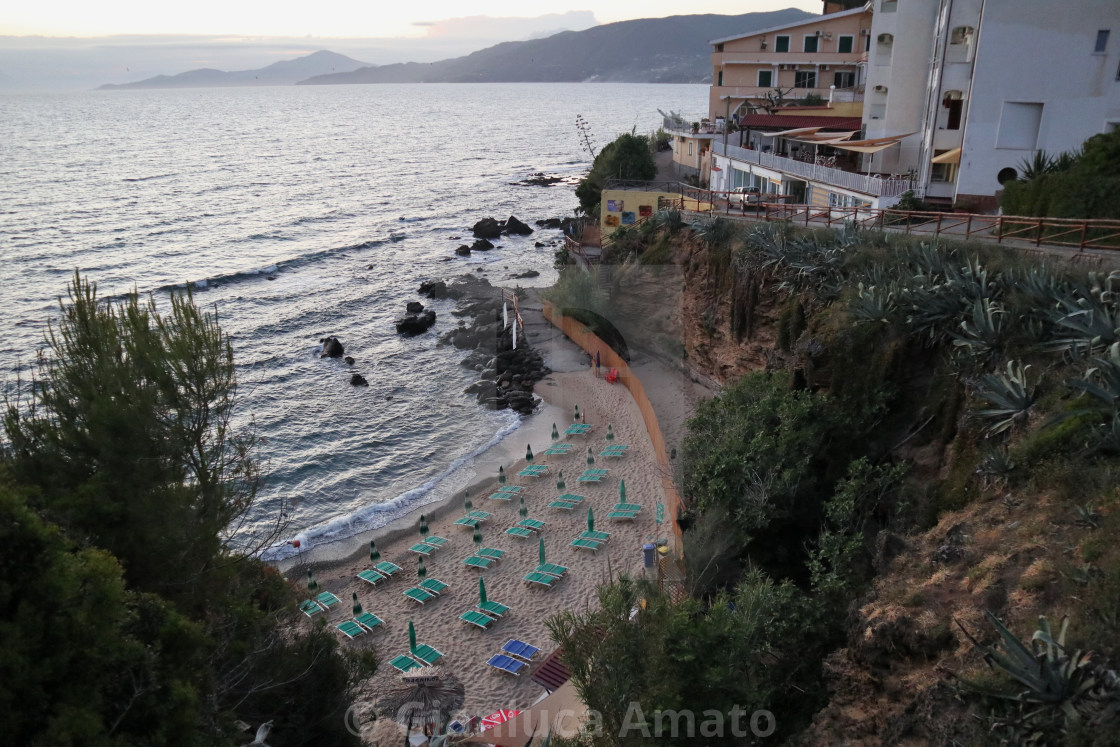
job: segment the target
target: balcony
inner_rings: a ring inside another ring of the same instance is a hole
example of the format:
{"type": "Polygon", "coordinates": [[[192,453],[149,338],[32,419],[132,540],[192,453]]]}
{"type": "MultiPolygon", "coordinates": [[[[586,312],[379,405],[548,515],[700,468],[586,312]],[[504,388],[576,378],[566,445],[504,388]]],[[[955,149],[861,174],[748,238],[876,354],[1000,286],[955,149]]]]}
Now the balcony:
{"type": "Polygon", "coordinates": [[[716,141],[713,144],[713,153],[726,156],[738,162],[752,164],[810,181],[853,191],[862,194],[887,198],[900,196],[907,191],[915,188],[909,178],[895,178],[870,175],[811,162],[807,162],[756,150],[750,150],[716,141]]]}

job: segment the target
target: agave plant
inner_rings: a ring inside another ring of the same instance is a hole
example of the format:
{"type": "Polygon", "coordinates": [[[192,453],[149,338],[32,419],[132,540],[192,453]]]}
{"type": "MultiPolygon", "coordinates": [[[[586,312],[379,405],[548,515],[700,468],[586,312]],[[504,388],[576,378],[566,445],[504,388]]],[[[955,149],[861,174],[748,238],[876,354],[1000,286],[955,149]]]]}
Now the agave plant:
{"type": "Polygon", "coordinates": [[[670,235],[675,235],[688,225],[685,221],[681,212],[675,209],[658,210],[647,222],[652,230],[667,230],[670,235]]]}
{"type": "Polygon", "coordinates": [[[1082,378],[1072,379],[1068,382],[1073,388],[1078,389],[1096,400],[1101,407],[1114,413],[1120,411],[1120,343],[1113,343],[1108,348],[1104,357],[1095,359],[1095,366],[1087,370],[1082,378]]]}
{"type": "Polygon", "coordinates": [[[857,322],[884,323],[890,323],[897,312],[897,305],[893,288],[889,286],[865,286],[861,282],[857,288],[857,294],[848,304],[849,311],[857,322]]]}
{"type": "Polygon", "coordinates": [[[1005,311],[1001,304],[991,299],[977,299],[973,302],[970,317],[960,323],[959,332],[952,333],[954,346],[974,357],[993,358],[1001,353],[1006,343],[1006,332],[1002,321],[1005,311]]]}
{"type": "Polygon", "coordinates": [[[693,225],[693,234],[698,240],[702,241],[710,248],[728,248],[739,235],[740,228],[736,222],[722,217],[715,217],[702,219],[693,225]]]}
{"type": "Polygon", "coordinates": [[[1051,320],[1059,337],[1043,345],[1044,350],[1067,352],[1074,355],[1086,354],[1091,355],[1105,347],[1120,341],[1120,305],[1107,300],[1106,292],[1076,299],[1064,299],[1051,314],[1051,320]]]}
{"type": "Polygon", "coordinates": [[[1006,432],[1016,425],[1025,422],[1035,401],[1035,392],[1028,379],[1029,364],[1025,366],[1017,361],[1009,361],[1006,368],[1006,373],[994,374],[986,374],[977,384],[974,394],[990,403],[994,407],[974,411],[970,414],[976,418],[992,421],[985,429],[986,436],[991,437],[1006,432]]]}
{"type": "Polygon", "coordinates": [[[1053,173],[1056,169],[1056,159],[1044,150],[1038,150],[1028,159],[1023,159],[1018,165],[1021,179],[1025,181],[1030,181],[1047,174],[1053,173]]]}

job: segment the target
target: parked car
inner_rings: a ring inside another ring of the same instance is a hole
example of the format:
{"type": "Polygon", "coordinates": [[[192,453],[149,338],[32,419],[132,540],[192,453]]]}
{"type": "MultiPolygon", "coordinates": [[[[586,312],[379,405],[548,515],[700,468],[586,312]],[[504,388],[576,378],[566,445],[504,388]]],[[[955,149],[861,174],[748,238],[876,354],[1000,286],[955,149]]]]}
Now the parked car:
{"type": "Polygon", "coordinates": [[[748,187],[739,187],[732,190],[730,197],[730,201],[732,205],[737,206],[744,211],[749,207],[757,211],[761,206],[763,202],[763,196],[759,189],[748,187]]]}

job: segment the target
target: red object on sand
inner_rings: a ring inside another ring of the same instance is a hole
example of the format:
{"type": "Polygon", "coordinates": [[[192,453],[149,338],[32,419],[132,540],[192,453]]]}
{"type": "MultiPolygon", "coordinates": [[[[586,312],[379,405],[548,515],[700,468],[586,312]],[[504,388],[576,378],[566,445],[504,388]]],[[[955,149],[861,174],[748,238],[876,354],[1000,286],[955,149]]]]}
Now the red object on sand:
{"type": "Polygon", "coordinates": [[[499,710],[485,717],[481,721],[480,731],[484,731],[492,728],[511,719],[520,714],[521,710],[503,709],[499,710]]]}
{"type": "Polygon", "coordinates": [[[619,371],[615,368],[611,368],[609,372],[605,377],[607,382],[614,383],[619,377],[619,371]]]}
{"type": "Polygon", "coordinates": [[[295,548],[299,549],[301,544],[299,540],[293,540],[291,543],[295,548]]]}

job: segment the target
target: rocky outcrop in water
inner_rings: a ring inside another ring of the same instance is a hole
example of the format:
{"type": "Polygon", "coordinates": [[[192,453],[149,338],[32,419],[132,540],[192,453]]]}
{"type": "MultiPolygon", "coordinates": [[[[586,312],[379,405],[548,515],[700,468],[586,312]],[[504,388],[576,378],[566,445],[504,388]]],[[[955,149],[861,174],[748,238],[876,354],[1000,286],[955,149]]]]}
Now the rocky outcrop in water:
{"type": "Polygon", "coordinates": [[[395,321],[396,329],[398,333],[410,336],[418,335],[428,330],[436,322],[436,313],[430,309],[419,313],[411,313],[395,321]]]}
{"type": "Polygon", "coordinates": [[[334,336],[330,336],[319,339],[322,345],[321,354],[321,358],[326,357],[338,358],[344,356],[344,347],[340,341],[334,336]]]}
{"type": "Polygon", "coordinates": [[[361,375],[356,373],[352,375],[350,380],[350,384],[354,386],[369,386],[368,381],[361,375]]]}

